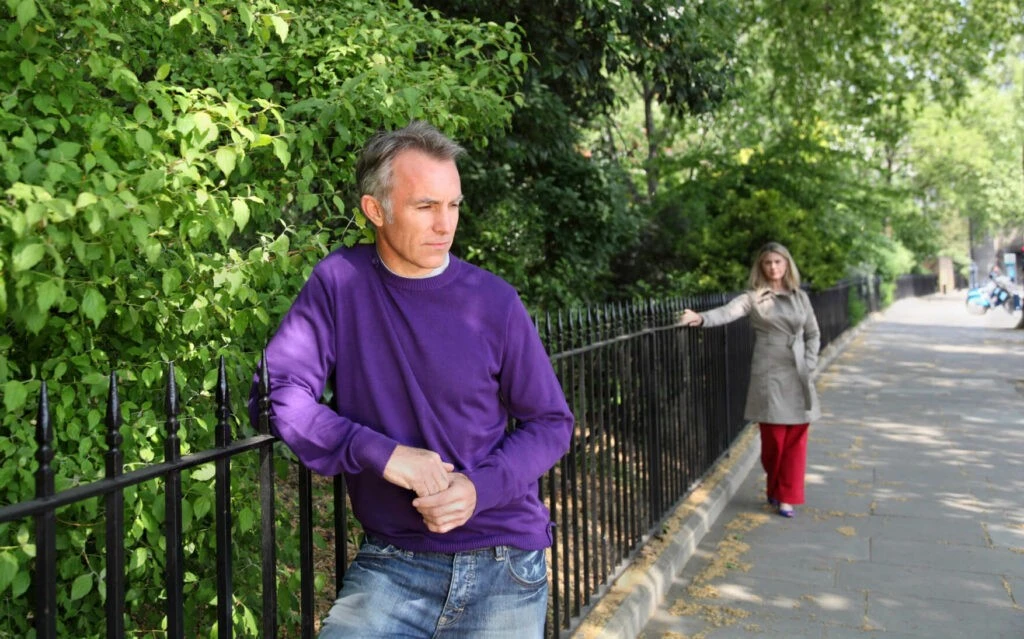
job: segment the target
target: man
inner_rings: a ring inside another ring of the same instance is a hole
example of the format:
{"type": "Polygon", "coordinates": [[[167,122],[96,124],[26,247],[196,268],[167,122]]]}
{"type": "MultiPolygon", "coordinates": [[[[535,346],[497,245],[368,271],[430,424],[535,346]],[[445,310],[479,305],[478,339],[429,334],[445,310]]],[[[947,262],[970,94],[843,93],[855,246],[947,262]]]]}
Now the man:
{"type": "Polygon", "coordinates": [[[320,638],[411,637],[521,638],[542,636],[547,606],[547,573],[544,550],[552,543],[550,515],[538,496],[538,480],[567,451],[574,423],[560,385],[530,317],[514,289],[502,279],[450,255],[463,195],[456,160],[465,151],[427,123],[415,122],[403,129],[377,134],[367,142],[356,167],[363,211],[376,230],[376,244],[334,250],[316,266],[267,348],[274,430],[309,468],[324,475],[345,474],[355,515],[366,535],[321,630],[320,638]],[[333,390],[335,410],[318,402],[327,383],[333,390]]]}

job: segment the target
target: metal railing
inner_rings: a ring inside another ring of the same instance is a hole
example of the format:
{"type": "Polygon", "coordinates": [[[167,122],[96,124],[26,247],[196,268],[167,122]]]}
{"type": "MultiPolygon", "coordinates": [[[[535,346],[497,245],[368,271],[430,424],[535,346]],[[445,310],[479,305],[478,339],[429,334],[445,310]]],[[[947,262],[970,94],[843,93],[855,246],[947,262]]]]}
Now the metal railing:
{"type": "MultiPolygon", "coordinates": [[[[676,319],[683,308],[705,309],[725,303],[727,295],[593,308],[544,317],[536,322],[577,421],[570,451],[541,481],[541,496],[549,506],[556,533],[551,553],[549,637],[568,633],[659,524],[728,450],[745,425],[742,409],[750,372],[752,337],[746,318],[723,327],[697,331],[678,327],[676,319]]],[[[34,519],[35,557],[25,608],[39,639],[55,639],[58,626],[57,509],[97,497],[104,503],[105,545],[101,554],[105,565],[105,635],[111,639],[125,636],[125,493],[130,487],[157,480],[164,485],[165,593],[166,637],[185,637],[185,557],[182,527],[182,472],[210,463],[215,464],[216,620],[218,637],[232,638],[233,566],[232,461],[243,455],[257,455],[260,522],[261,617],[257,636],[267,639],[279,636],[277,530],[274,459],[278,439],[269,433],[269,387],[259,384],[257,434],[234,441],[231,427],[233,416],[222,358],[216,388],[216,447],[182,456],[179,434],[179,396],[171,363],[165,391],[164,461],[123,472],[121,399],[115,374],[110,374],[105,424],[105,478],[58,492],[54,491],[54,434],[45,382],[40,393],[35,434],[36,449],[36,498],[0,508],[0,523],[34,519]]],[[[289,636],[313,637],[317,597],[314,586],[314,502],[327,498],[333,508],[334,584],[341,584],[348,556],[349,520],[343,479],[335,477],[327,495],[315,495],[311,471],[299,465],[296,507],[299,519],[299,628],[289,630],[289,636]]],[[[822,332],[822,349],[849,327],[848,304],[852,294],[874,310],[878,288],[853,282],[811,295],[822,332]]],[[[934,279],[906,285],[913,295],[934,292],[934,279]]]]}
{"type": "Polygon", "coordinates": [[[938,275],[933,275],[926,274],[922,275],[904,275],[897,278],[895,284],[894,301],[908,297],[915,296],[921,296],[934,293],[938,291],[938,275]]]}

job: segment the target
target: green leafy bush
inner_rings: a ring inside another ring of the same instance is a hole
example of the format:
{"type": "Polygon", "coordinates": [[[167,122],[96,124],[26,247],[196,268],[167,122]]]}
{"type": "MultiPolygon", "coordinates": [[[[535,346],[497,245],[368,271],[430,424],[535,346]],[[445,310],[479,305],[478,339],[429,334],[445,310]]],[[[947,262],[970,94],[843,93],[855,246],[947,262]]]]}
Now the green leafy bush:
{"type": "MultiPolygon", "coordinates": [[[[34,411],[42,379],[48,381],[57,452],[58,491],[100,478],[103,472],[105,394],[112,369],[121,380],[127,470],[163,459],[162,403],[167,361],[175,361],[184,412],[181,417],[184,452],[211,446],[217,357],[224,354],[238,411],[262,346],[315,262],[337,245],[366,241],[370,236],[351,190],[357,146],[375,130],[424,117],[468,144],[482,144],[508,124],[525,58],[513,26],[444,19],[403,2],[370,0],[321,2],[90,0],[73,1],[7,0],[0,64],[0,186],[0,385],[4,407],[0,445],[0,505],[34,496],[34,411]]],[[[59,511],[58,635],[88,637],[100,635],[104,592],[102,507],[93,500],[59,511]]],[[[162,487],[156,482],[127,492],[128,610],[132,635],[160,635],[163,622],[162,487]]],[[[201,467],[184,479],[188,618],[195,637],[209,631],[215,595],[204,567],[213,565],[211,470],[201,467]]],[[[29,573],[35,550],[29,521],[0,525],[0,628],[14,636],[31,636],[29,573]]],[[[236,541],[243,566],[258,539],[251,497],[252,462],[236,462],[236,541]]],[[[242,566],[236,576],[236,631],[254,637],[259,577],[242,566]]],[[[281,536],[283,545],[297,546],[293,536],[281,536]]]]}
{"type": "Polygon", "coordinates": [[[850,286],[848,293],[848,312],[850,327],[855,326],[861,322],[867,314],[868,309],[866,301],[862,298],[856,286],[850,286]]]}

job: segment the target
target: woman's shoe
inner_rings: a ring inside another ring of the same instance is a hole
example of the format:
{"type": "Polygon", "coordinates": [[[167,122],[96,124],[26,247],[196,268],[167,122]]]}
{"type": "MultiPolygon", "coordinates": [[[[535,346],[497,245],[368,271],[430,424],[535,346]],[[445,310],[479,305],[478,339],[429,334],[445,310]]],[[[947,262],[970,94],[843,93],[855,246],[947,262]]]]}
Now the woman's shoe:
{"type": "Polygon", "coordinates": [[[779,508],[780,502],[774,498],[768,497],[767,499],[767,503],[771,506],[775,508],[779,508]]]}
{"type": "Polygon", "coordinates": [[[784,503],[780,503],[778,509],[778,514],[783,517],[787,518],[791,518],[795,517],[795,511],[793,506],[784,503]]]}

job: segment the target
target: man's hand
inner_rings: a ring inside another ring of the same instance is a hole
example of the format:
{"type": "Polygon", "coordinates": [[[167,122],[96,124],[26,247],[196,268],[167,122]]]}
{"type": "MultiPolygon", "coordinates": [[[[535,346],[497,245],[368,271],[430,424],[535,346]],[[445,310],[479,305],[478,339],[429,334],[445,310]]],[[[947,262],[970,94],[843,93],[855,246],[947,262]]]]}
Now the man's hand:
{"type": "Polygon", "coordinates": [[[445,533],[466,523],[473,514],[476,505],[477,495],[475,486],[463,473],[451,473],[451,483],[446,490],[428,497],[418,497],[411,503],[421,514],[425,523],[430,531],[438,533],[445,533]]]}
{"type": "Polygon", "coordinates": [[[418,497],[424,497],[438,493],[448,488],[451,480],[451,473],[454,469],[453,464],[442,461],[437,453],[424,449],[411,447],[399,444],[392,453],[384,469],[383,477],[387,481],[400,487],[414,491],[418,497]]]}

